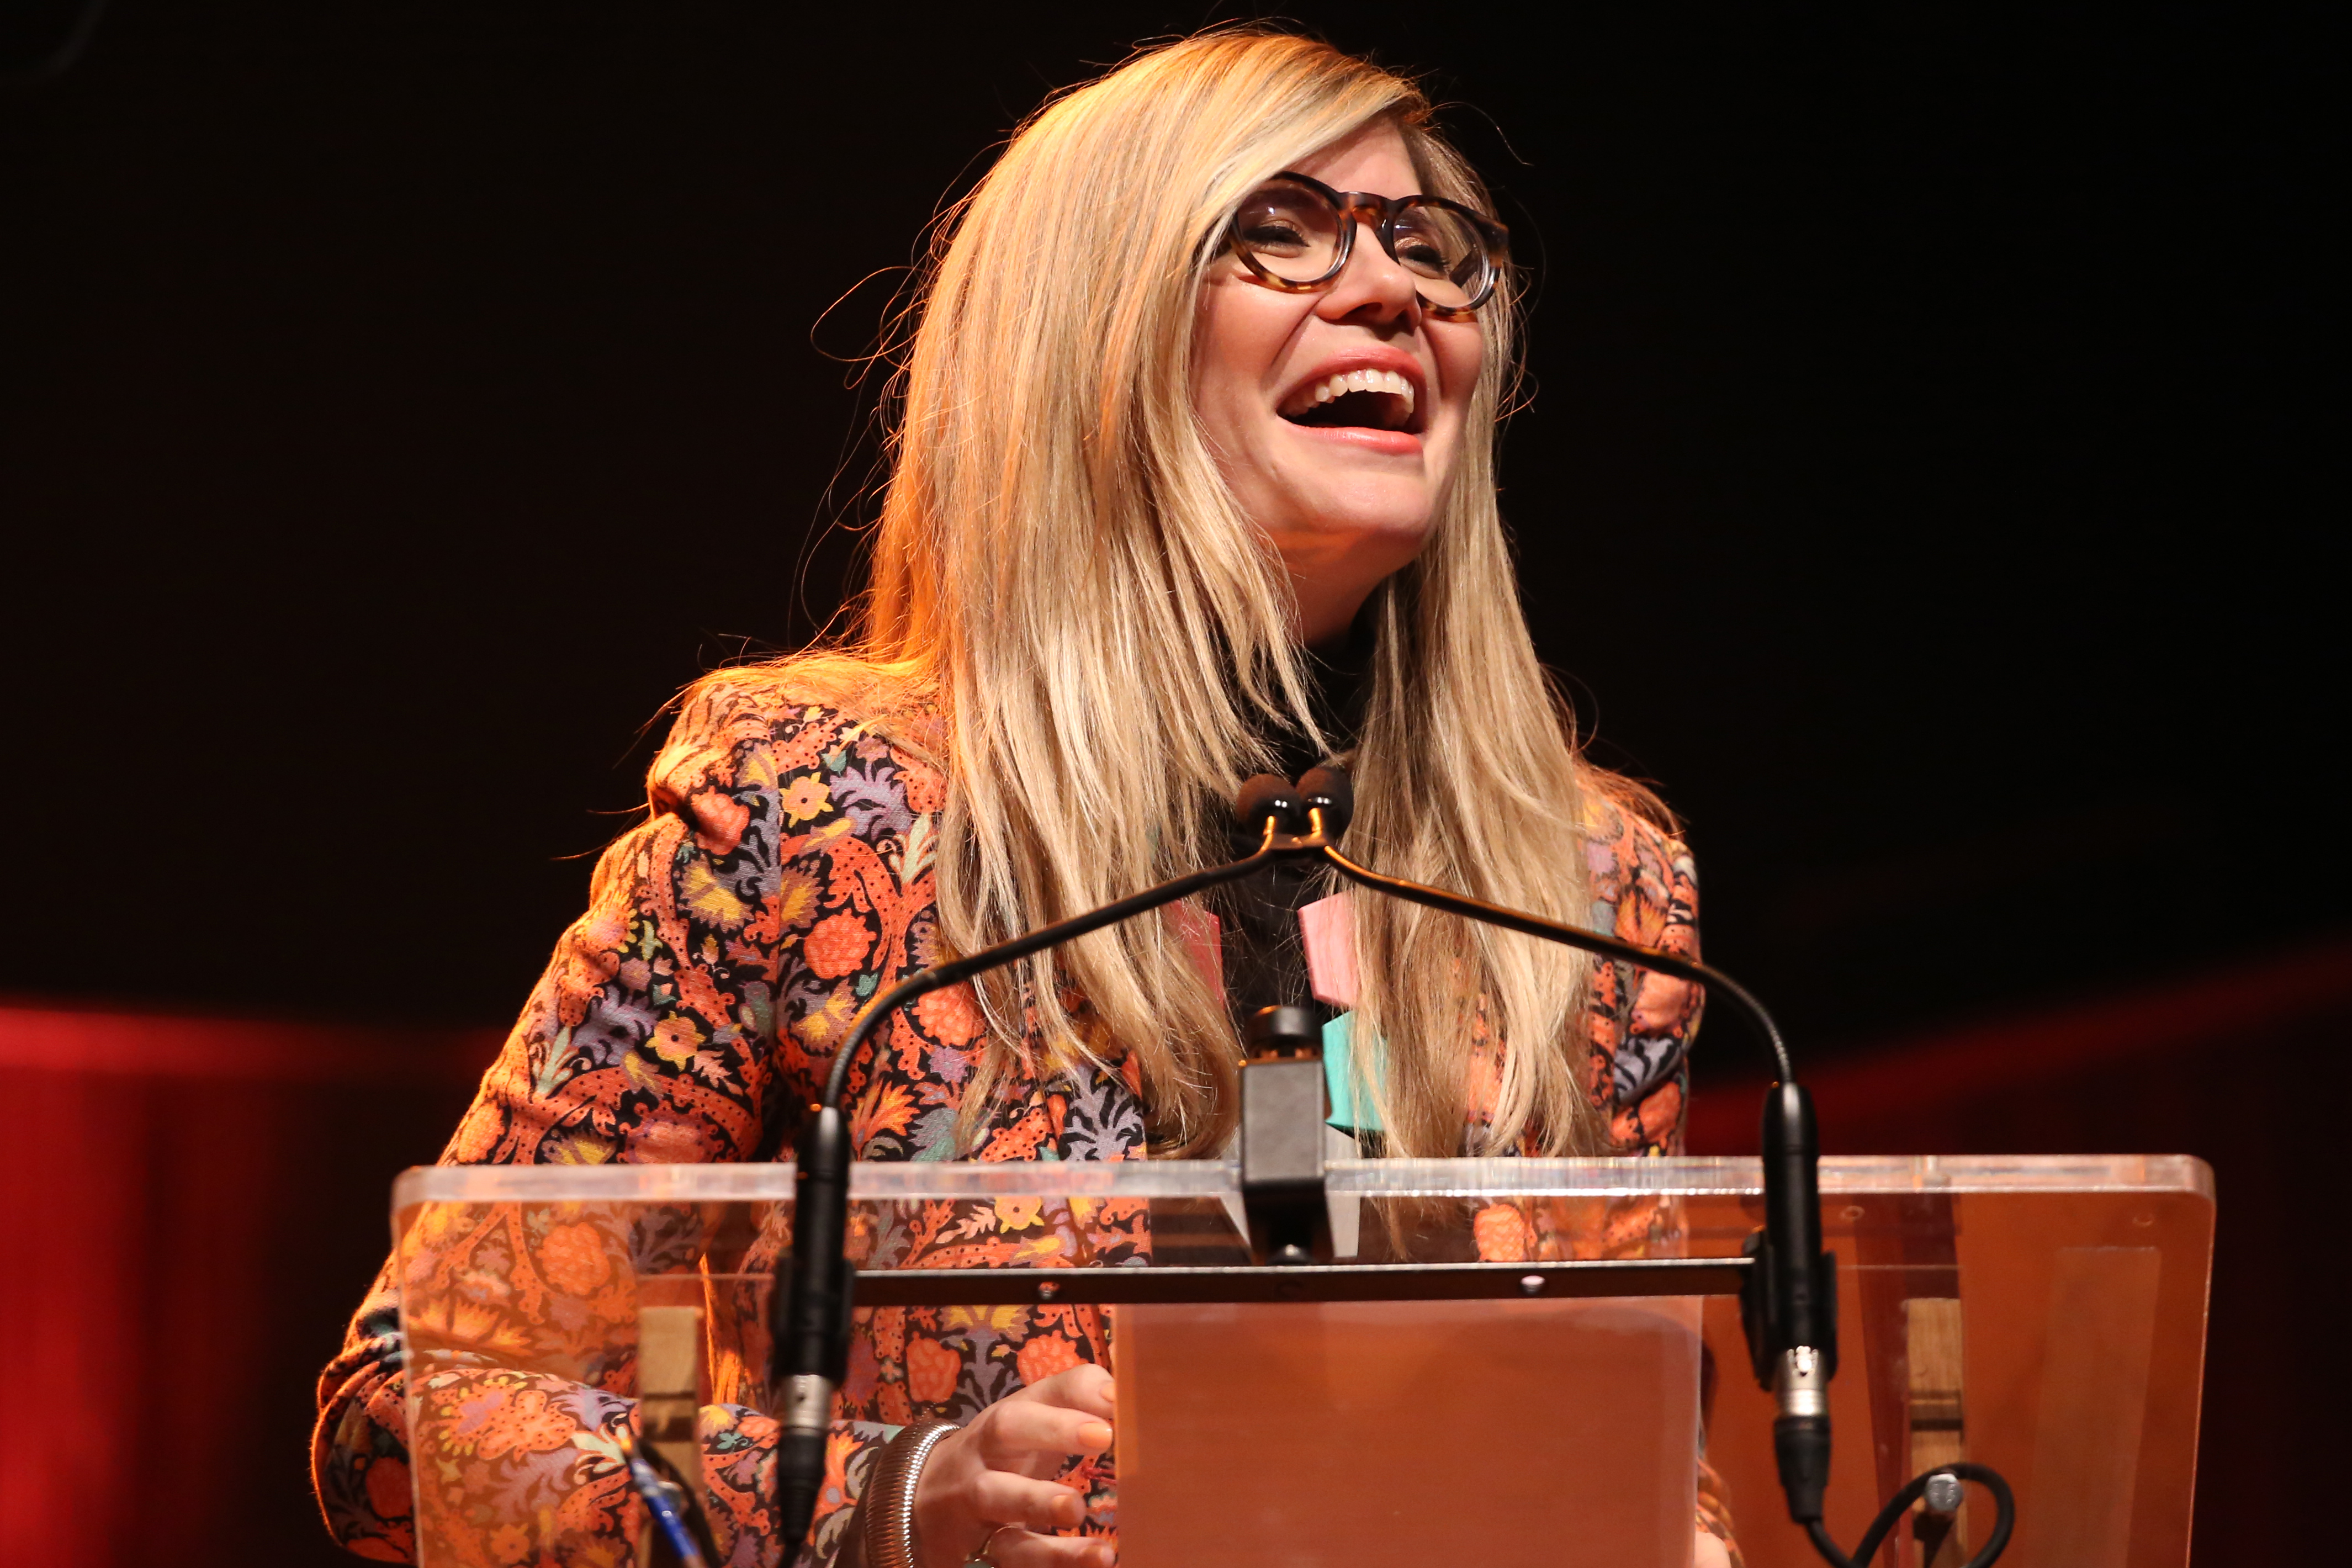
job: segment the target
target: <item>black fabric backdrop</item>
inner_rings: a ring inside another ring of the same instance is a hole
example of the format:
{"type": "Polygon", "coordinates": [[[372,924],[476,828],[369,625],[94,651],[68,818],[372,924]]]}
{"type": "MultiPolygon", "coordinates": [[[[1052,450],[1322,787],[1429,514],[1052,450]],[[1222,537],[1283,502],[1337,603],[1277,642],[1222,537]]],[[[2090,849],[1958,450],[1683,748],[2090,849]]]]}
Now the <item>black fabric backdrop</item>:
{"type": "MultiPolygon", "coordinates": [[[[33,929],[0,954],[7,989],[269,1005],[348,1016],[490,1022],[510,1016],[638,783],[665,698],[712,661],[803,640],[836,605],[871,469],[870,390],[845,386],[887,297],[925,220],[1045,92],[1212,12],[1142,5],[1042,11],[677,5],[131,4],[108,9],[77,65],[0,104],[0,497],[5,497],[15,880],[33,929]]],[[[1692,822],[1712,953],[1772,997],[1810,1050],[2172,965],[2201,942],[2241,948],[2334,924],[2347,842],[2332,792],[2322,374],[2317,8],[2054,6],[2001,20],[1944,6],[1864,16],[1736,6],[1303,6],[1307,23],[1430,77],[1535,268],[1531,402],[1508,432],[1506,499],[1542,653],[1568,679],[1600,758],[1653,778],[1692,822]]]]}

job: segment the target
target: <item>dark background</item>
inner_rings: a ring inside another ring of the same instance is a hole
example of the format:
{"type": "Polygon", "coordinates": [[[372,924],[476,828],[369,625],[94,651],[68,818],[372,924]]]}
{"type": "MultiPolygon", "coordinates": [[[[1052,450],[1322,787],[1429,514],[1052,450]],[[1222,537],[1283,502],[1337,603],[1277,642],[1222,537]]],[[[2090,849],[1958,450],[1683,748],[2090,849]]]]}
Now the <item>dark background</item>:
{"type": "MultiPolygon", "coordinates": [[[[0,10],[0,509],[16,939],[0,945],[0,993],[373,1024],[433,1037],[510,1018],[639,786],[669,694],[715,662],[805,641],[838,603],[872,467],[872,386],[854,375],[896,279],[928,218],[1046,92],[1232,8],[332,4],[110,5],[62,69],[30,68],[59,4],[0,10]]],[[[1705,881],[1708,952],[1772,1001],[1805,1060],[1861,1059],[1908,1036],[2138,991],[2338,932],[2348,853],[2335,764],[2337,488],[2320,464],[2340,406],[2322,382],[2321,79],[2336,42],[2316,6],[2048,5],[1998,18],[1944,4],[1861,13],[1741,5],[1460,6],[1295,5],[1334,42],[1425,70],[1533,268],[1531,398],[1506,441],[1507,500],[1540,651],[1568,679],[1599,759],[1653,780],[1687,818],[1705,881]]],[[[368,1205],[394,1165],[430,1156],[453,1110],[442,1067],[404,1117],[318,1155],[368,1205]]],[[[2244,1131],[2247,1094],[2291,1095],[2339,1042],[2284,1030],[2249,1061],[2200,1061],[2216,1117],[2244,1131]]]]}
{"type": "MultiPolygon", "coordinates": [[[[872,451],[845,357],[870,345],[890,278],[820,313],[868,273],[904,263],[932,209],[1044,94],[1212,12],[1178,6],[929,11],[745,5],[308,5],[112,6],[79,62],[0,107],[0,479],[8,519],[9,796],[26,939],[5,945],[0,986],[399,1019],[500,1022],[516,1008],[638,784],[664,700],[714,661],[804,641],[837,602],[872,451]]],[[[2053,7],[2004,22],[1939,5],[1842,17],[1774,7],[1454,8],[1345,5],[1306,12],[1335,41],[1430,74],[1534,266],[1533,399],[1508,431],[1506,497],[1542,655],[1569,678],[1600,758],[1654,780],[1692,825],[1712,953],[1770,998],[1811,1052],[2334,926],[2346,851],[2320,675],[2334,585],[2319,492],[2318,25],[2301,13],[2231,6],[2053,7]]]]}

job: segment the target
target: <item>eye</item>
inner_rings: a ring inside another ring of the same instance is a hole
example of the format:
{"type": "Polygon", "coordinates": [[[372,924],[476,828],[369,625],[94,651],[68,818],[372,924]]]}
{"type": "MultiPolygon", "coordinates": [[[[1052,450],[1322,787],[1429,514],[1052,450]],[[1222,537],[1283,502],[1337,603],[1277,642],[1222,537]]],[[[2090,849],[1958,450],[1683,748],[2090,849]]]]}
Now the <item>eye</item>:
{"type": "Polygon", "coordinates": [[[1439,278],[1449,276],[1451,269],[1446,257],[1437,246],[1423,238],[1400,236],[1396,248],[1396,258],[1402,265],[1425,277],[1439,278]]]}
{"type": "Polygon", "coordinates": [[[1254,217],[1246,216],[1236,225],[1238,239],[1253,250],[1294,257],[1303,252],[1310,242],[1301,225],[1286,215],[1259,215],[1254,217]]]}

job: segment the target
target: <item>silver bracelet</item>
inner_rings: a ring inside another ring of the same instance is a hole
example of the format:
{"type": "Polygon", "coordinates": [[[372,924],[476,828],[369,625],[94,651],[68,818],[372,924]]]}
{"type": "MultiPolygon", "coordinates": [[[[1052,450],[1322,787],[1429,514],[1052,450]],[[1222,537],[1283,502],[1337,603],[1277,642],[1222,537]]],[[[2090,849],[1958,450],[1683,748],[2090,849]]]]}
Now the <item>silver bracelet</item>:
{"type": "Polygon", "coordinates": [[[935,1418],[911,1423],[890,1441],[875,1462],[859,1504],[866,1568],[914,1568],[914,1502],[921,1471],[932,1449],[944,1437],[961,1429],[956,1423],[935,1418]]]}

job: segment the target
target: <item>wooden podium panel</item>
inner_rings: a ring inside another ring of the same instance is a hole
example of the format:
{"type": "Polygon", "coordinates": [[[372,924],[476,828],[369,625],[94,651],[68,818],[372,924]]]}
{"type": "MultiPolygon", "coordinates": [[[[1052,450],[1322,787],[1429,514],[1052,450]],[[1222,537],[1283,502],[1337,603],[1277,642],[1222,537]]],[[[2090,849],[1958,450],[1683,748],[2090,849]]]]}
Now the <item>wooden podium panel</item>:
{"type": "Polygon", "coordinates": [[[1418,1568],[1452,1560],[1519,1568],[1685,1568],[1692,1551],[1700,1366],[1700,1298],[1576,1301],[1423,1301],[1117,1307],[1120,1561],[1128,1568],[1418,1568]]]}

